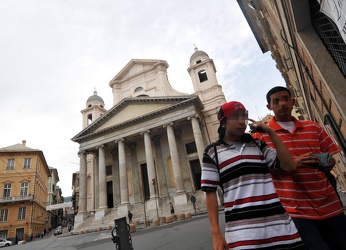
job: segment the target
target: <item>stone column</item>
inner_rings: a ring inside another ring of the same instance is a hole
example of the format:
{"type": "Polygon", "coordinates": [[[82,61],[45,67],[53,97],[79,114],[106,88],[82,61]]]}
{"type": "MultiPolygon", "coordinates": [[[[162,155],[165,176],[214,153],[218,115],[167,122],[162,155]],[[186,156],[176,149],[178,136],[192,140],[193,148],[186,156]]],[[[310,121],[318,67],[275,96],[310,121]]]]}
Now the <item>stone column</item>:
{"type": "Polygon", "coordinates": [[[160,197],[166,197],[168,196],[168,192],[166,174],[166,169],[162,156],[162,151],[160,143],[160,135],[159,137],[158,135],[153,137],[154,144],[155,150],[156,160],[157,178],[157,182],[158,190],[160,194],[160,197]]]}
{"type": "Polygon", "coordinates": [[[172,164],[173,171],[176,187],[176,192],[177,194],[186,192],[185,191],[181,171],[179,164],[179,158],[175,137],[173,127],[173,123],[169,123],[171,124],[164,125],[167,127],[167,134],[170,151],[172,164]]]}
{"type": "Polygon", "coordinates": [[[193,116],[186,119],[191,120],[192,127],[195,141],[198,155],[201,166],[202,166],[203,154],[205,146],[204,144],[202,135],[198,119],[198,116],[193,116]]]}
{"type": "Polygon", "coordinates": [[[120,190],[121,204],[127,204],[129,203],[128,190],[127,169],[126,166],[126,159],[125,148],[124,139],[122,139],[118,141],[119,159],[119,172],[120,186],[120,190]]]}
{"type": "Polygon", "coordinates": [[[174,133],[178,151],[179,159],[179,164],[182,175],[184,190],[185,188],[185,192],[189,192],[193,191],[192,189],[191,176],[191,172],[189,163],[186,161],[186,157],[187,157],[182,136],[182,130],[183,129],[179,128],[174,130],[174,133]]]}
{"type": "Polygon", "coordinates": [[[85,151],[81,151],[79,154],[80,158],[80,162],[79,181],[79,201],[78,206],[79,206],[78,210],[78,214],[85,214],[87,211],[87,199],[86,194],[87,196],[86,183],[87,166],[86,157],[86,153],[85,151]]]}
{"type": "Polygon", "coordinates": [[[120,187],[119,182],[120,184],[119,175],[119,165],[118,148],[115,148],[111,151],[113,160],[112,165],[112,171],[113,179],[112,177],[113,185],[113,192],[114,206],[115,206],[119,205],[121,201],[120,198],[120,187]]]}
{"type": "Polygon", "coordinates": [[[94,175],[93,177],[95,185],[95,190],[94,196],[95,202],[95,209],[98,209],[99,207],[99,159],[98,154],[95,154],[94,162],[95,164],[94,175]]]}
{"type": "Polygon", "coordinates": [[[140,203],[141,201],[141,181],[140,181],[138,165],[137,154],[136,149],[137,143],[133,142],[129,144],[129,147],[131,152],[132,166],[132,177],[133,193],[133,197],[134,203],[140,203]]]}
{"type": "Polygon", "coordinates": [[[147,131],[142,133],[144,136],[144,141],[145,149],[146,159],[148,174],[149,183],[150,193],[150,199],[154,198],[156,197],[155,188],[153,184],[152,186],[152,180],[155,179],[155,183],[157,181],[156,178],[154,161],[153,156],[151,140],[149,133],[150,133],[150,130],[147,131]]]}
{"type": "Polygon", "coordinates": [[[98,147],[99,153],[99,197],[99,210],[104,210],[108,208],[107,203],[107,190],[106,175],[105,156],[105,150],[104,145],[102,145],[98,147]]]}

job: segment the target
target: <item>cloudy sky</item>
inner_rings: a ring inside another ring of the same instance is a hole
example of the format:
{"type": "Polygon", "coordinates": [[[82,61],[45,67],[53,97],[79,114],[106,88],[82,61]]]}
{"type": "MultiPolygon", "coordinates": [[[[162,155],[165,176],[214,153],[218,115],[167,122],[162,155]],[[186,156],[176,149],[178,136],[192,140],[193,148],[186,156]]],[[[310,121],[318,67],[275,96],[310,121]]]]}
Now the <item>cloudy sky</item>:
{"type": "Polygon", "coordinates": [[[258,119],[269,113],[265,106],[265,94],[272,86],[285,84],[269,53],[262,53],[238,5],[235,0],[220,0],[216,1],[204,0],[168,0],[164,1],[152,0],[0,0],[0,111],[0,147],[5,147],[26,141],[28,147],[42,150],[49,166],[58,169],[63,196],[71,195],[72,173],[79,171],[78,145],[70,140],[82,129],[82,116],[80,111],[86,107],[86,101],[96,88],[98,95],[104,98],[106,109],[111,108],[113,101],[109,81],[132,59],[163,59],[169,63],[168,78],[173,88],[181,92],[192,94],[194,90],[187,70],[190,57],[194,51],[194,44],[201,50],[206,52],[216,65],[218,81],[222,85],[227,101],[235,100],[240,101],[246,106],[251,118],[258,119]]]}

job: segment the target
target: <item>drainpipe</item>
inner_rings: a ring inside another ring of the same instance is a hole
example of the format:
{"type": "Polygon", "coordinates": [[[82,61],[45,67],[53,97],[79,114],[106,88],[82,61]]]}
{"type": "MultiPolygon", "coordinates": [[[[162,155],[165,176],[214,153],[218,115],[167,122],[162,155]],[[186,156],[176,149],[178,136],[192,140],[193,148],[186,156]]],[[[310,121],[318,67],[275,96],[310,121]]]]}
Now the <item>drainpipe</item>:
{"type": "Polygon", "coordinates": [[[34,184],[34,188],[32,198],[31,215],[30,222],[31,234],[29,235],[33,234],[33,217],[34,205],[35,197],[36,183],[37,173],[38,163],[39,157],[37,154],[36,166],[35,173],[34,184]]]}

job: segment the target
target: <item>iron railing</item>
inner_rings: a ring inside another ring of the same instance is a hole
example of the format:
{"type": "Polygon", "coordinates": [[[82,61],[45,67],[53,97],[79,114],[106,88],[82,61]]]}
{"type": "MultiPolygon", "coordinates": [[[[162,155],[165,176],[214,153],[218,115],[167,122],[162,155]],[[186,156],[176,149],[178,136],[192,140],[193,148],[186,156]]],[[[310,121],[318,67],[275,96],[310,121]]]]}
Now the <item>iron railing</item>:
{"type": "Polygon", "coordinates": [[[343,39],[340,34],[338,29],[334,22],[328,17],[324,14],[320,12],[320,4],[315,0],[309,0],[310,8],[311,21],[314,28],[326,47],[329,52],[338,66],[345,78],[346,76],[346,45],[343,39]]]}
{"type": "Polygon", "coordinates": [[[33,200],[33,195],[24,195],[22,196],[14,196],[4,197],[0,198],[0,203],[4,203],[20,201],[33,200]]]}

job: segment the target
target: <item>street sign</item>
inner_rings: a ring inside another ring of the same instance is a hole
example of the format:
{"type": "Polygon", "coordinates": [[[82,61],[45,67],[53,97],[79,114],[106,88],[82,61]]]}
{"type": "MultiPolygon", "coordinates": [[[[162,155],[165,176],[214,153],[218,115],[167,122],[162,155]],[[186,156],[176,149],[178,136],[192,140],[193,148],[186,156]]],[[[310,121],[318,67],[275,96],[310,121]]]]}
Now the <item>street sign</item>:
{"type": "Polygon", "coordinates": [[[193,207],[195,211],[195,215],[197,218],[196,206],[195,202],[196,204],[196,198],[193,194],[190,198],[190,200],[193,204],[193,207]]]}
{"type": "Polygon", "coordinates": [[[191,202],[194,203],[196,202],[196,200],[195,196],[192,195],[190,199],[191,202]]]}

